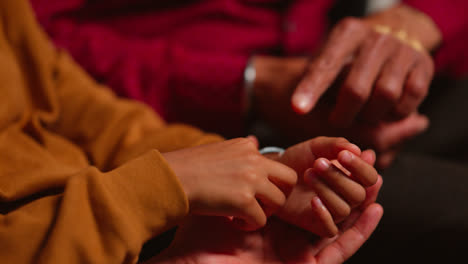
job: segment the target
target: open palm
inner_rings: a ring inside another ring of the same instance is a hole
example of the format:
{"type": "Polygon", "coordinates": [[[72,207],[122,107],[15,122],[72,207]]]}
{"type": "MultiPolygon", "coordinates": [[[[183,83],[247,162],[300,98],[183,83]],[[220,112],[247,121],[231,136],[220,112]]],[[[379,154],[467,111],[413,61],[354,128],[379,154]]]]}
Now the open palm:
{"type": "Polygon", "coordinates": [[[259,264],[266,263],[270,264],[289,263],[325,263],[330,264],[343,262],[357,251],[373,232],[382,216],[383,211],[380,205],[373,203],[381,185],[381,181],[369,189],[368,201],[363,207],[355,209],[351,216],[340,225],[340,234],[333,238],[319,238],[310,233],[275,218],[270,218],[266,228],[251,232],[246,232],[235,229],[228,219],[221,217],[193,217],[180,227],[172,244],[165,252],[151,260],[147,264],[173,263],[180,264],[212,264],[216,263],[231,264],[259,264]]]}

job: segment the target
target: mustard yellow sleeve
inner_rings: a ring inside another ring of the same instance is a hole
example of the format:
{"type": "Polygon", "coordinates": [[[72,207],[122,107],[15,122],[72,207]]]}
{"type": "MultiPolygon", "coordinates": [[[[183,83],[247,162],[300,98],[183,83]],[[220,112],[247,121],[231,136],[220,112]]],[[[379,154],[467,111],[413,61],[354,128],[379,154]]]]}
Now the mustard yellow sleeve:
{"type": "Polygon", "coordinates": [[[110,89],[97,83],[64,52],[58,51],[51,43],[36,21],[27,0],[21,0],[17,1],[7,0],[3,4],[4,8],[3,15],[9,22],[7,26],[7,34],[11,43],[18,49],[17,53],[23,53],[22,63],[32,67],[34,74],[28,78],[38,90],[43,90],[35,92],[46,94],[43,98],[36,98],[38,106],[44,108],[45,119],[51,129],[68,138],[84,150],[92,164],[105,171],[114,168],[126,160],[153,148],[163,152],[169,151],[222,140],[219,136],[206,134],[197,129],[184,125],[166,125],[151,109],[140,103],[116,97],[110,89]]]}
{"type": "MultiPolygon", "coordinates": [[[[11,69],[11,75],[0,73],[2,84],[0,90],[14,93],[24,105],[18,105],[18,117],[1,123],[0,138],[0,263],[135,263],[142,244],[152,237],[177,224],[188,212],[187,200],[178,180],[161,154],[166,151],[221,140],[219,136],[207,135],[196,129],[181,125],[167,126],[156,115],[141,104],[116,98],[109,90],[95,83],[64,53],[57,52],[47,39],[35,21],[27,0],[1,0],[0,5],[0,64],[11,69]]],[[[4,96],[0,98],[0,105],[6,106],[9,99],[4,96]]]]}
{"type": "Polygon", "coordinates": [[[124,161],[143,153],[151,148],[158,149],[161,153],[175,150],[223,140],[220,136],[205,133],[195,128],[183,124],[167,125],[150,109],[144,105],[134,101],[118,98],[106,87],[97,84],[72,61],[67,53],[58,53],[57,60],[56,84],[58,89],[58,100],[61,110],[60,118],[54,124],[54,129],[78,144],[85,150],[95,165],[104,170],[115,167],[124,161]]]}
{"type": "MultiPolygon", "coordinates": [[[[21,157],[11,157],[26,160],[31,157],[38,164],[34,169],[28,166],[6,179],[0,179],[0,263],[68,263],[135,263],[142,245],[145,241],[178,224],[181,219],[186,216],[188,209],[186,198],[179,183],[159,152],[152,150],[107,173],[103,173],[94,167],[90,166],[79,171],[72,171],[65,166],[45,157],[41,160],[32,149],[30,154],[24,152],[21,157]]],[[[14,140],[22,135],[5,135],[20,148],[25,148],[20,141],[14,140]]],[[[5,161],[0,159],[0,164],[4,167],[5,161]]]]}

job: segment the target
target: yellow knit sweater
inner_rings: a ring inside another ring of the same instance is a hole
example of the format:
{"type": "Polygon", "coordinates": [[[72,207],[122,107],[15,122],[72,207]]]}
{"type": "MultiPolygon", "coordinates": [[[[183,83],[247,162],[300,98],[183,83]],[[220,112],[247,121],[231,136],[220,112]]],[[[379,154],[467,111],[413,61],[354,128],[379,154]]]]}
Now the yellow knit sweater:
{"type": "Polygon", "coordinates": [[[195,129],[181,125],[168,126],[150,110],[141,104],[116,98],[106,87],[98,85],[63,52],[56,50],[39,27],[27,0],[1,0],[0,8],[0,263],[135,263],[142,244],[148,239],[177,224],[188,212],[188,204],[184,193],[176,177],[160,153],[177,149],[221,140],[219,136],[205,134],[195,129]]]}

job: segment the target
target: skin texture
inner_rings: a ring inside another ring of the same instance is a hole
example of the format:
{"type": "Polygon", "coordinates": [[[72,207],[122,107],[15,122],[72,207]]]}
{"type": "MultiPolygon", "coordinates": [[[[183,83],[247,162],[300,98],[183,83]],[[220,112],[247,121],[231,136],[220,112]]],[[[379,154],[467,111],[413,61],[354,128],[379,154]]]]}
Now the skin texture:
{"type": "Polygon", "coordinates": [[[161,264],[165,263],[188,264],[201,264],[224,263],[228,264],[295,263],[329,264],[342,263],[356,252],[369,237],[376,227],[382,216],[383,211],[380,205],[374,203],[381,185],[381,180],[367,191],[367,197],[363,205],[355,209],[352,213],[339,227],[339,234],[331,238],[321,238],[303,230],[288,224],[276,218],[270,218],[265,228],[252,232],[244,232],[234,229],[226,218],[214,217],[201,217],[197,216],[190,219],[179,228],[174,241],[166,251],[147,262],[147,264],[161,264]]]}
{"type": "MultiPolygon", "coordinates": [[[[346,65],[349,65],[348,73],[338,93],[336,105],[329,118],[332,123],[337,126],[348,127],[361,111],[365,120],[374,122],[394,113],[399,116],[404,117],[417,110],[418,106],[427,94],[429,84],[432,79],[434,68],[430,55],[424,50],[419,51],[390,34],[382,34],[374,30],[373,25],[389,25],[394,31],[403,30],[413,39],[420,41],[428,42],[411,28],[406,23],[388,22],[392,19],[410,21],[417,24],[429,24],[425,21],[417,22],[427,18],[404,6],[400,6],[367,19],[344,18],[332,31],[328,40],[319,56],[309,66],[306,75],[298,86],[292,98],[292,105],[298,113],[308,113],[346,65]]],[[[433,29],[426,34],[430,34],[437,31],[433,29]]],[[[433,46],[433,42],[425,44],[433,46]]]]}
{"type": "Polygon", "coordinates": [[[239,138],[219,143],[205,145],[164,154],[165,158],[178,177],[188,198],[191,214],[235,217],[234,221],[239,228],[250,230],[257,229],[265,225],[267,216],[282,207],[291,188],[295,185],[297,178],[295,171],[280,163],[271,160],[259,154],[257,146],[253,140],[244,138],[239,138]]]}
{"type": "Polygon", "coordinates": [[[364,122],[357,120],[347,128],[334,127],[329,121],[328,117],[331,113],[334,105],[330,102],[334,101],[336,84],[330,89],[318,103],[311,112],[305,115],[299,115],[291,108],[289,99],[307,69],[308,59],[304,58],[278,58],[258,56],[254,58],[254,65],[258,70],[255,85],[255,110],[264,120],[281,133],[287,144],[294,144],[315,136],[324,135],[339,137],[345,137],[363,147],[374,149],[377,153],[377,167],[383,168],[389,165],[398,149],[404,142],[426,130],[429,124],[428,119],[420,114],[414,113],[400,120],[382,120],[376,123],[364,122]]]}
{"type": "Polygon", "coordinates": [[[321,51],[310,61],[304,58],[284,58],[254,57],[254,65],[257,70],[257,79],[254,87],[255,109],[265,120],[277,128],[295,142],[319,135],[344,136],[364,147],[375,149],[378,155],[377,166],[383,168],[389,165],[404,142],[426,130],[429,124],[427,118],[418,114],[417,109],[426,96],[433,76],[434,66],[429,52],[441,43],[441,34],[436,25],[425,15],[404,5],[396,7],[363,19],[351,18],[344,19],[333,28],[321,51]],[[419,41],[426,50],[417,50],[390,34],[379,33],[373,28],[377,25],[386,25],[394,32],[405,31],[410,39],[419,41]]]}
{"type": "Polygon", "coordinates": [[[343,138],[332,138],[321,137],[290,147],[278,160],[295,170],[299,176],[298,181],[288,198],[285,205],[277,214],[282,220],[323,237],[334,237],[339,230],[337,224],[348,218],[353,209],[361,205],[366,199],[366,190],[381,180],[373,166],[375,159],[375,153],[369,150],[363,152],[356,146],[343,138]]]}

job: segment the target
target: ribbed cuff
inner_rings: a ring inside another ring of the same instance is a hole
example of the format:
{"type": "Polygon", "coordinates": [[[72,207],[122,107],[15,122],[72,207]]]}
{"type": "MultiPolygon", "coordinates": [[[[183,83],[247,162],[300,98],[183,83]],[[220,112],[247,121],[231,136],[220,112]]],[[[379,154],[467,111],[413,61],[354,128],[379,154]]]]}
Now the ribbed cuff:
{"type": "Polygon", "coordinates": [[[176,225],[184,217],[188,214],[189,206],[187,198],[178,179],[161,154],[155,150],[151,150],[145,154],[129,162],[113,171],[109,172],[106,178],[108,190],[114,193],[118,199],[120,206],[135,218],[135,225],[142,224],[142,229],[136,229],[142,232],[143,239],[148,239],[176,225]]]}

